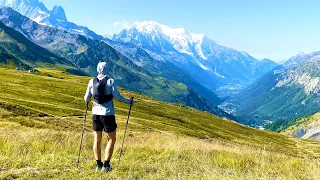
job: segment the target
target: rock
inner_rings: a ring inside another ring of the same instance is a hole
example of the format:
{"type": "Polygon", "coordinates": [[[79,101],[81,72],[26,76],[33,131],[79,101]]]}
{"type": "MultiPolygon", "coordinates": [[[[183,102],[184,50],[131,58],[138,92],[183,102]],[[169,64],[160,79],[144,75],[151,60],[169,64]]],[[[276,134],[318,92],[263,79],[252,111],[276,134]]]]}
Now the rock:
{"type": "Polygon", "coordinates": [[[301,138],[302,137],[306,134],[306,130],[304,129],[299,129],[293,134],[296,138],[297,137],[301,138]]]}
{"type": "Polygon", "coordinates": [[[318,132],[316,133],[312,135],[311,135],[309,139],[313,141],[315,141],[319,139],[320,133],[320,132],[318,132]]]}

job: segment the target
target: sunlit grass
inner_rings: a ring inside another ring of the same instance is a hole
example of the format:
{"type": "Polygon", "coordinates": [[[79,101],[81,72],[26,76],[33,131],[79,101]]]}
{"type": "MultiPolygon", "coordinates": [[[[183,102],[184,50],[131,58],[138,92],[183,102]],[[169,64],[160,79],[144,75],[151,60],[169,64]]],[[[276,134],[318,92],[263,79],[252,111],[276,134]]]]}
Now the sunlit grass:
{"type": "MultiPolygon", "coordinates": [[[[128,110],[128,105],[115,101],[117,115],[118,129],[116,148],[112,164],[116,169],[109,174],[94,173],[95,164],[92,151],[92,130],[91,112],[89,112],[81,158],[80,171],[76,167],[76,163],[85,107],[82,97],[83,97],[89,78],[85,77],[72,76],[53,69],[39,69],[40,73],[38,75],[0,68],[0,130],[0,179],[45,179],[49,178],[58,179],[189,179],[320,179],[319,160],[320,147],[318,143],[297,139],[267,131],[261,131],[246,127],[225,119],[219,118],[210,114],[176,104],[163,103],[139,94],[121,90],[122,94],[127,97],[134,96],[136,100],[130,120],[128,134],[125,144],[125,150],[119,167],[117,161],[120,142],[122,138],[128,110]]],[[[106,144],[106,136],[102,144],[106,144]]]]}
{"type": "MultiPolygon", "coordinates": [[[[94,163],[91,147],[92,143],[92,132],[86,132],[83,150],[81,156],[80,170],[76,169],[76,162],[80,135],[79,131],[60,131],[48,129],[39,129],[22,127],[14,123],[10,125],[0,123],[1,134],[0,139],[1,144],[0,148],[1,158],[0,160],[2,169],[1,178],[19,178],[26,179],[30,178],[81,179],[109,178],[132,179],[240,179],[316,179],[320,178],[319,165],[319,161],[308,157],[299,158],[255,148],[216,141],[201,140],[196,138],[164,132],[137,132],[130,129],[125,145],[125,149],[120,166],[117,162],[120,143],[117,143],[114,158],[112,164],[116,170],[108,174],[94,173],[94,163]]],[[[118,135],[118,139],[122,138],[123,131],[119,131],[118,135]]]]}

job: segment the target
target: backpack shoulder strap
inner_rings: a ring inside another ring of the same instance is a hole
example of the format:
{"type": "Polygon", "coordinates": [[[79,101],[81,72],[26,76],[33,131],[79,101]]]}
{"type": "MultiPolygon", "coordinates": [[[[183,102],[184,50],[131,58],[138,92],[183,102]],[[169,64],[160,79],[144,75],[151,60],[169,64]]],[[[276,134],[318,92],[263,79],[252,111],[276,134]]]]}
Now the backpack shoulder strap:
{"type": "Polygon", "coordinates": [[[99,81],[101,84],[106,84],[108,79],[107,77],[104,78],[99,81]]]}
{"type": "MultiPolygon", "coordinates": [[[[110,81],[110,90],[111,94],[110,94],[112,97],[112,85],[110,81]]],[[[106,85],[108,81],[108,80],[112,78],[107,77],[105,78],[106,80],[106,85]]]]}
{"type": "Polygon", "coordinates": [[[91,80],[93,80],[93,83],[99,82],[99,79],[96,77],[95,77],[91,80]]]}

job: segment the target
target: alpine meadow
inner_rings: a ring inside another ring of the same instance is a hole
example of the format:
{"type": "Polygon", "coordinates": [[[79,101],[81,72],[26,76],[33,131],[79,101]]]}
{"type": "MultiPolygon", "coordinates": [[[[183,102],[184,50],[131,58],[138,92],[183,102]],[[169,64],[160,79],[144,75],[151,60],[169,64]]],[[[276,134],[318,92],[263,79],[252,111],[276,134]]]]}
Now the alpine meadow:
{"type": "MultiPolygon", "coordinates": [[[[319,166],[320,147],[318,143],[299,139],[271,132],[258,130],[240,125],[232,121],[225,119],[178,104],[163,103],[139,94],[123,90],[121,93],[128,96],[133,96],[137,99],[130,118],[128,135],[121,164],[117,169],[105,175],[97,174],[92,170],[94,163],[91,158],[92,152],[92,120],[88,117],[79,171],[75,166],[84,114],[85,104],[80,103],[89,78],[70,75],[54,69],[38,69],[38,73],[34,74],[1,68],[1,90],[1,120],[0,124],[1,132],[0,140],[1,168],[1,179],[44,179],[48,178],[57,179],[92,179],[96,178],[125,179],[268,179],[316,179],[320,177],[319,166]],[[309,176],[304,176],[307,171],[309,176]]],[[[128,109],[128,105],[116,102],[117,121],[120,129],[117,138],[122,138],[128,109]]],[[[119,144],[116,144],[115,159],[119,156],[119,144]]]]}
{"type": "Polygon", "coordinates": [[[24,179],[171,179],[246,180],[320,180],[320,58],[319,37],[320,25],[314,22],[320,17],[320,2],[311,0],[299,1],[213,0],[187,1],[177,0],[173,1],[159,0],[150,1],[76,0],[0,0],[0,180],[24,179]]]}

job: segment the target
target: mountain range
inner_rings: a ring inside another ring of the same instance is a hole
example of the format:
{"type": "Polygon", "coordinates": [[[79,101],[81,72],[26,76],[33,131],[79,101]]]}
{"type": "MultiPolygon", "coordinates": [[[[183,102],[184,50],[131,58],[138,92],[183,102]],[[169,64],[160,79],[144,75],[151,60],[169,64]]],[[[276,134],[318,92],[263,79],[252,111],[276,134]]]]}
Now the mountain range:
{"type": "Polygon", "coordinates": [[[25,16],[31,19],[39,24],[58,28],[69,32],[86,36],[86,37],[98,40],[103,40],[120,52],[131,59],[136,65],[141,66],[148,71],[153,70],[159,66],[163,69],[150,72],[170,79],[184,83],[206,98],[212,103],[219,104],[222,100],[216,97],[216,95],[210,91],[216,92],[222,98],[228,97],[228,92],[234,92],[236,87],[242,87],[251,82],[276,65],[273,61],[259,61],[250,56],[248,53],[237,51],[231,48],[224,47],[219,45],[202,34],[194,34],[182,28],[174,29],[152,21],[138,23],[129,30],[123,30],[117,35],[113,35],[113,41],[98,35],[86,27],[77,25],[68,21],[64,10],[61,6],[56,6],[50,11],[42,3],[37,0],[0,0],[0,7],[10,7],[25,16]],[[132,49],[132,45],[137,45],[135,52],[146,51],[139,55],[144,58],[131,57],[131,52],[127,53],[128,49],[132,49]],[[153,63],[145,63],[144,60],[151,57],[153,63]],[[142,38],[133,37],[135,30],[139,30],[137,36],[141,36],[142,38]],[[135,39],[141,42],[132,41],[128,44],[128,39],[135,39]],[[151,41],[140,41],[144,37],[151,41]],[[224,86],[222,91],[220,86],[224,86]],[[147,67],[142,65],[148,64],[147,67]]]}
{"type": "Polygon", "coordinates": [[[197,81],[193,79],[191,75],[186,73],[177,66],[169,62],[158,61],[153,59],[144,49],[140,47],[133,44],[127,43],[117,43],[113,41],[109,40],[105,40],[105,42],[112,46],[118,51],[127,57],[138,66],[143,68],[147,71],[154,74],[164,77],[168,79],[180,82],[187,85],[190,88],[214,104],[220,104],[222,101],[222,99],[218,97],[215,93],[206,88],[197,81]]]}
{"type": "MultiPolygon", "coordinates": [[[[21,14],[31,19],[39,24],[44,25],[51,27],[55,27],[59,29],[65,30],[74,34],[78,34],[83,35],[91,39],[100,40],[104,37],[96,34],[90,30],[84,32],[91,32],[89,33],[79,33],[79,31],[73,31],[74,27],[68,25],[75,23],[68,22],[66,17],[61,19],[65,21],[61,21],[58,17],[50,15],[50,12],[43,4],[36,0],[30,1],[26,0],[18,1],[0,1],[0,7],[8,7],[12,8],[17,11],[21,14]],[[45,21],[49,19],[44,18],[41,22],[35,21],[35,17],[40,17],[44,17],[50,16],[51,19],[56,19],[55,21],[63,22],[65,23],[64,27],[56,23],[52,23],[45,21]],[[46,16],[43,16],[42,12],[46,12],[46,16]],[[32,13],[30,12],[32,9],[32,13]]],[[[191,78],[187,77],[176,68],[166,64],[167,65],[161,67],[158,71],[151,71],[150,73],[156,74],[161,76],[166,75],[165,78],[172,80],[181,82],[188,85],[192,89],[212,103],[217,104],[221,102],[220,98],[219,98],[212,92],[195,81],[191,78]],[[159,73],[157,72],[170,72],[172,73],[159,73]],[[167,78],[172,77],[174,78],[167,78]]],[[[81,60],[84,58],[70,57],[77,60],[72,61],[79,67],[84,68],[89,74],[94,75],[96,69],[91,67],[96,65],[97,61],[101,61],[101,59],[97,60],[97,57],[93,57],[90,55],[89,60],[81,60]],[[95,59],[93,63],[87,61],[92,61],[90,60],[95,59]],[[81,61],[86,61],[86,63],[79,62],[81,61]]],[[[32,23],[24,18],[23,17],[24,21],[28,21],[29,24],[20,21],[19,24],[25,24],[26,27],[22,28],[16,27],[16,29],[22,33],[30,39],[36,43],[48,48],[48,44],[39,41],[35,38],[37,35],[29,34],[31,32],[36,30],[30,28],[30,23],[32,23]],[[29,27],[29,33],[25,32],[24,28],[29,27]]],[[[144,58],[153,62],[149,64],[158,64],[151,58],[150,58],[149,54],[140,49],[137,53],[136,57],[130,57],[130,60],[134,62],[138,61],[137,59],[144,58]]],[[[68,46],[75,41],[71,41],[67,37],[66,40],[61,34],[60,38],[62,46],[68,46]]],[[[59,6],[59,8],[62,13],[64,17],[65,15],[64,10],[59,6]]],[[[54,45],[52,45],[50,50],[55,51],[54,47],[55,43],[50,43],[54,45]]],[[[44,29],[37,34],[40,34],[46,31],[45,27],[44,29]]],[[[110,40],[105,38],[105,42],[110,43],[110,40]]],[[[150,71],[150,66],[145,68],[145,70],[150,71]]],[[[88,29],[88,28],[81,26],[77,26],[83,29],[88,29]]],[[[130,44],[124,48],[126,49],[130,49],[130,44]]],[[[80,45],[72,50],[80,48],[80,46],[85,47],[80,45]]],[[[19,17],[14,20],[17,22],[19,21],[19,17]]],[[[15,26],[13,22],[10,26],[15,26]]],[[[61,53],[58,49],[57,54],[61,53]]],[[[78,53],[81,53],[81,49],[78,53]]],[[[3,20],[6,18],[2,18],[3,20]]],[[[46,37],[42,37],[43,39],[46,37]]]]}
{"type": "MultiPolygon", "coordinates": [[[[126,89],[142,93],[162,101],[181,103],[222,116],[234,119],[243,124],[251,126],[263,126],[276,131],[282,130],[296,122],[303,117],[307,117],[319,111],[319,56],[319,52],[300,54],[289,59],[286,63],[279,65],[269,59],[258,60],[246,52],[223,46],[203,34],[195,34],[183,28],[174,28],[152,21],[136,22],[132,27],[124,29],[114,35],[109,39],[98,34],[86,27],[68,21],[64,8],[56,5],[52,10],[48,10],[45,5],[37,0],[0,0],[0,21],[4,23],[3,28],[14,28],[9,32],[20,33],[34,46],[42,49],[38,52],[29,50],[35,54],[46,50],[46,54],[51,56],[35,56],[52,65],[65,63],[92,76],[96,75],[95,67],[99,61],[107,61],[110,68],[110,76],[117,80],[118,84],[126,89]]],[[[24,56],[17,48],[13,48],[9,51],[8,43],[2,46],[2,54],[0,58],[2,64],[15,64],[23,69],[29,69],[37,66],[32,66],[36,58],[29,60],[27,56],[29,52],[24,56]]],[[[15,47],[19,47],[20,43],[13,43],[15,47]]]]}
{"type": "Polygon", "coordinates": [[[245,52],[235,50],[231,48],[225,47],[218,44],[214,41],[202,34],[195,34],[188,31],[183,28],[179,28],[175,29],[158,23],[153,21],[147,21],[143,22],[137,22],[134,26],[129,29],[124,29],[113,36],[112,40],[118,42],[134,44],[140,47],[150,54],[155,60],[173,64],[178,67],[186,74],[188,74],[201,84],[213,92],[218,88],[230,84],[241,84],[246,85],[252,82],[277,65],[274,61],[268,60],[259,61],[245,52]]]}
{"type": "Polygon", "coordinates": [[[288,123],[294,120],[297,120],[302,117],[307,117],[319,111],[320,109],[320,51],[307,54],[299,54],[291,58],[284,64],[275,68],[271,71],[267,73],[243,91],[223,104],[225,110],[231,112],[235,115],[243,117],[241,123],[255,126],[258,125],[266,125],[273,130],[288,127],[288,123]],[[230,106],[231,104],[235,106],[230,106]]]}
{"type": "Polygon", "coordinates": [[[52,10],[48,10],[45,5],[37,0],[0,0],[0,7],[9,7],[23,15],[26,16],[39,24],[48,26],[52,27],[56,27],[70,32],[80,34],[91,38],[98,39],[103,39],[103,36],[98,35],[86,27],[77,25],[74,23],[68,21],[64,9],[60,6],[54,6],[52,10]]]}
{"type": "Polygon", "coordinates": [[[2,8],[0,11],[0,20],[4,23],[22,34],[33,42],[44,48],[65,58],[72,62],[75,66],[92,75],[96,74],[95,68],[97,63],[102,60],[107,61],[110,70],[109,74],[112,78],[116,79],[119,86],[138,92],[145,94],[157,99],[168,102],[179,102],[198,109],[207,111],[217,115],[232,118],[232,117],[211,103],[211,102],[183,84],[176,81],[166,79],[160,76],[155,75],[134,64],[131,60],[114,49],[109,45],[102,41],[93,39],[77,34],[71,33],[67,31],[49,26],[41,25],[31,20],[15,11],[10,8],[2,8]]]}

